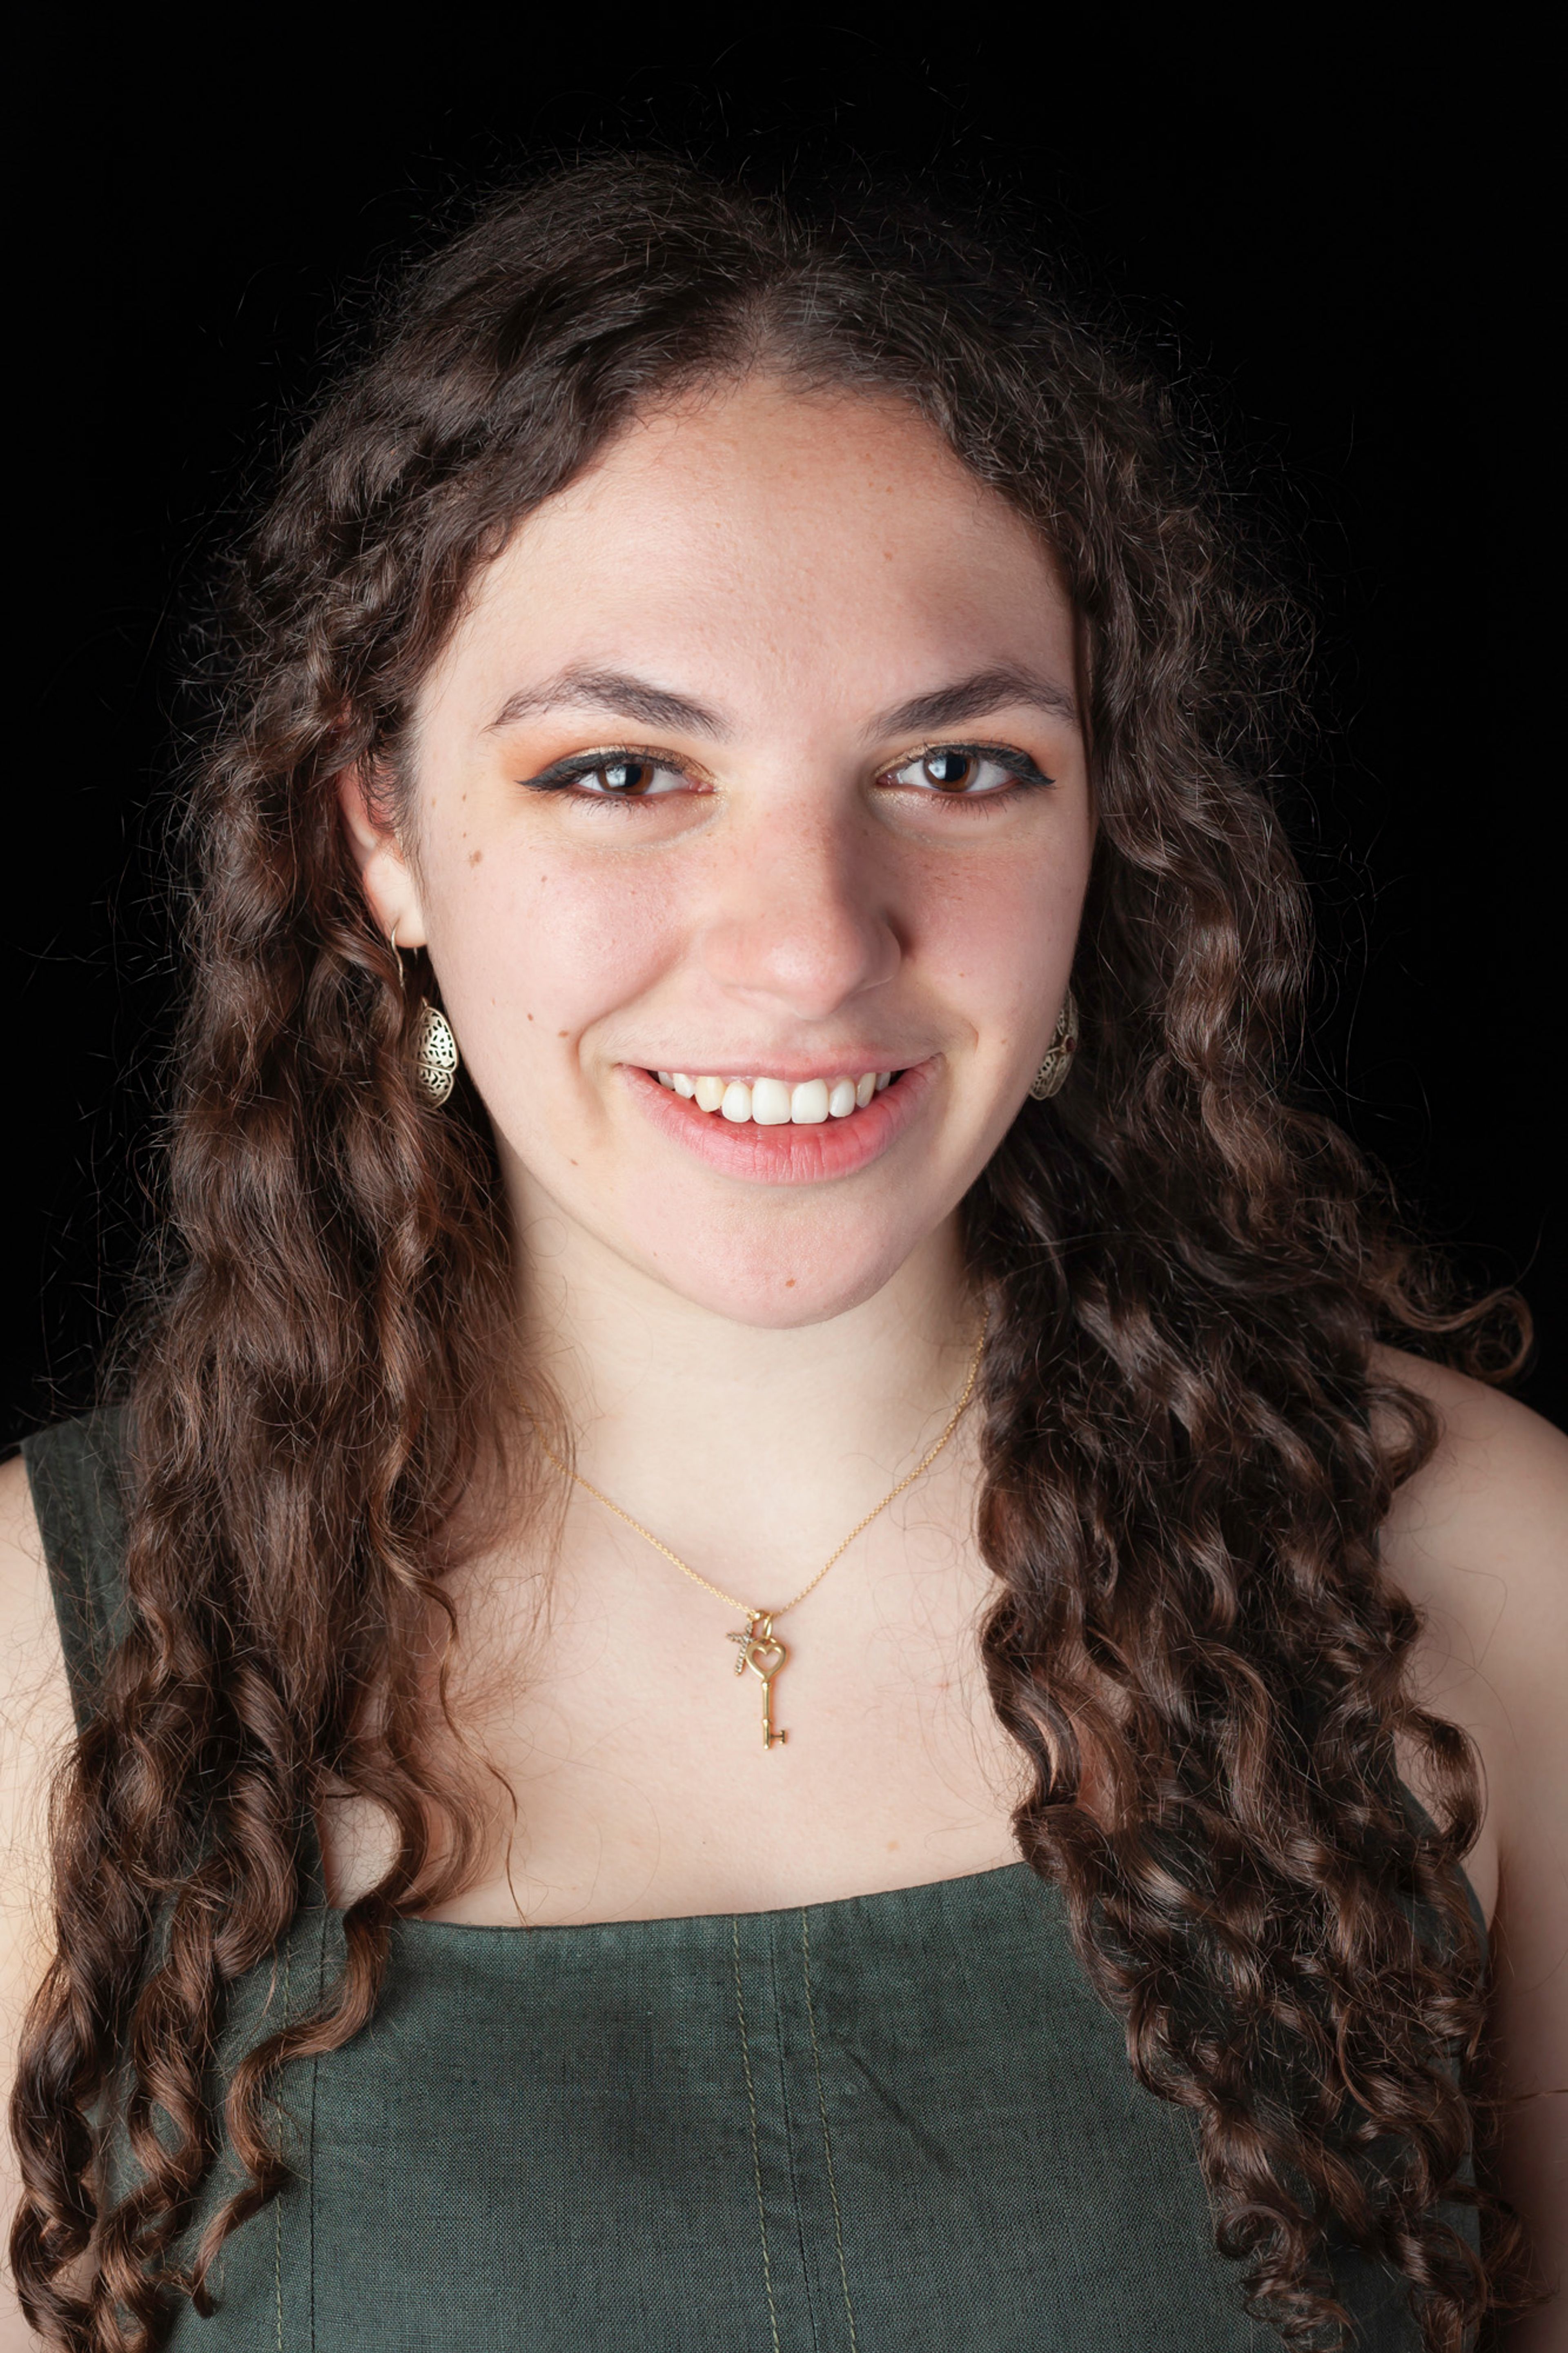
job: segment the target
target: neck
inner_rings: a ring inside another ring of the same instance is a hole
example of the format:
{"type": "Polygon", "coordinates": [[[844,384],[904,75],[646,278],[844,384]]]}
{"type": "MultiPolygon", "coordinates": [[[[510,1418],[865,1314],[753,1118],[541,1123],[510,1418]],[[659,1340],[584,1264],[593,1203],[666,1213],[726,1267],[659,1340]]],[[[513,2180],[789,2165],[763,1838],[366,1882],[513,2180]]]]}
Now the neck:
{"type": "MultiPolygon", "coordinates": [[[[875,1295],[825,1321],[781,1330],[732,1320],[680,1296],[577,1227],[553,1217],[531,1224],[524,1259],[523,1317],[532,1359],[554,1390],[574,1443],[575,1469],[705,1575],[743,1556],[747,1590],[783,1599],[919,1461],[941,1435],[963,1391],[982,1313],[964,1278],[955,1219],[936,1230],[875,1295]]],[[[966,1448],[962,1428],[945,1452],[943,1491],[966,1448]]]]}

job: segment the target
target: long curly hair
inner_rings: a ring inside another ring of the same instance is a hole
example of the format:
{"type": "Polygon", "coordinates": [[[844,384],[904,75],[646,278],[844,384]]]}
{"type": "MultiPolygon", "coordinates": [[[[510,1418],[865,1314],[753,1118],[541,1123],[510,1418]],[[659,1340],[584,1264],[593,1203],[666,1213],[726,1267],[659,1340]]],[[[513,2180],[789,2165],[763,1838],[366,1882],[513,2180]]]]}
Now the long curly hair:
{"type": "Polygon", "coordinates": [[[1379,1526],[1437,1440],[1433,1410],[1380,1367],[1390,1339],[1502,1378],[1522,1351],[1521,1310],[1452,1298],[1343,1134],[1286,1092],[1310,961],[1304,892],[1271,794],[1302,659],[1290,605],[1239,536],[1212,458],[1147,368],[973,235],[930,219],[805,217],[663,160],[619,158],[566,171],[498,204],[405,280],[356,371],[326,397],[232,570],[215,740],[190,799],[190,994],[177,1055],[162,1271],[126,1401],[127,1624],[55,1793],[56,1954],[29,2016],[12,2118],[26,2185],[11,2246],[26,2311],[46,2337],[97,2353],[155,2348],[184,2296],[207,2311],[216,2248],[287,2179],[269,2092],[288,2059],[342,2047],[373,2014],[392,1920],[461,1886],[479,1848],[474,1793],[437,1759],[417,1664],[445,1614],[456,1504],[514,1440],[511,1245],[485,1109],[465,1082],[440,1117],[417,1100],[407,1060],[409,1007],[345,852],[332,781],[349,765],[395,778],[416,698],[478,568],[649,398],[752,369],[906,399],[1056,550],[1085,634],[1098,846],[1075,973],[1083,1046],[1059,1098],[1026,1105],[963,1207],[971,1273],[993,1303],[984,1362],[981,1543],[996,1584],[982,1641],[993,1704],[1033,1769],[1015,1825],[1022,1858],[1062,1891],[1081,1965],[1121,2020],[1137,2080],[1194,2112],[1218,2249],[1243,2267],[1237,2295],[1290,2347],[1330,2344],[1343,2321],[1325,2252],[1335,2232],[1405,2277],[1426,2348],[1456,2353],[1484,2314],[1524,2300],[1527,2247],[1512,2209],[1466,2177],[1488,2116],[1485,1960],[1459,1867],[1479,1827],[1478,1762],[1467,1736],[1414,1704],[1406,1672],[1420,1618],[1380,1567],[1379,1526]],[[379,1800],[397,1829],[395,1860],[345,1915],[346,1966],[316,2010],[245,2052],[216,2102],[211,2062],[234,1983],[274,1949],[312,1890],[310,1824],[329,1790],[379,1800]],[[224,2124],[243,2179],[184,2259],[224,2124]],[[1421,1758],[1437,1820],[1417,1828],[1399,1800],[1395,1735],[1421,1758]],[[1481,2209],[1480,2256],[1436,2211],[1442,2201],[1481,2209]],[[1414,1903],[1437,1918],[1441,1951],[1414,1933],[1414,1903]],[[110,2133],[137,2162],[112,2189],[110,2133]],[[1080,1802],[1089,1757],[1107,1794],[1080,1802]]]}

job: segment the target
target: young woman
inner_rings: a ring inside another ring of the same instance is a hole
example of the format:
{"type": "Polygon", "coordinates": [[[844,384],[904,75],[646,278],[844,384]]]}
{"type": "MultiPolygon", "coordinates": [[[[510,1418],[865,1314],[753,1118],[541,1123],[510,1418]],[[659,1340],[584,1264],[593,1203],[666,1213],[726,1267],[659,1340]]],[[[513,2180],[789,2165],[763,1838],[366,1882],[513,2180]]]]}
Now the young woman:
{"type": "Polygon", "coordinates": [[[46,2337],[73,2347],[890,2349],[1460,2347],[1497,2306],[1561,2260],[1551,2087],[1563,2079],[1563,1442],[1497,1391],[1499,1311],[1449,1306],[1342,1136],[1279,1092],[1304,978],[1302,892],[1264,785],[1289,646],[1278,599],[1231,547],[1158,393],[1022,280],[956,240],[807,228],[675,168],[628,162],[571,174],[503,206],[414,276],[367,364],[321,410],[236,572],[232,672],[195,810],[191,1003],[180,1046],[163,1269],[132,1379],[102,1412],[34,1438],[6,1472],[19,2308],[46,2337]],[[47,1898],[40,1808],[57,1758],[47,1898]]]}

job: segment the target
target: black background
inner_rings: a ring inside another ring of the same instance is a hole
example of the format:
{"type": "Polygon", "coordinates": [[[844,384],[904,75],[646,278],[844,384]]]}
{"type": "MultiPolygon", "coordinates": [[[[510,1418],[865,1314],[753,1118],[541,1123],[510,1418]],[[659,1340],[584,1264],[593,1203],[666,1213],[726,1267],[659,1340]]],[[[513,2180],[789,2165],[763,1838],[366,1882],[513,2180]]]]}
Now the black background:
{"type": "Polygon", "coordinates": [[[788,37],[591,23],[575,44],[528,19],[423,19],[341,40],[269,20],[214,56],[215,27],[111,50],[77,24],[44,50],[24,109],[35,154],[7,246],[21,418],[10,443],[16,759],[9,781],[9,1166],[17,1172],[0,1435],[81,1404],[134,1247],[172,983],[156,843],[179,738],[182,633],[212,551],[312,393],[372,280],[483,190],[584,146],[665,144],[760,176],[930,174],[956,196],[998,200],[1207,399],[1236,457],[1236,480],[1282,526],[1321,628],[1317,704],[1327,733],[1303,772],[1300,807],[1324,948],[1316,1050],[1340,1114],[1475,1281],[1521,1281],[1538,1317],[1539,1351],[1521,1394],[1568,1421],[1568,1291],[1557,1167],[1547,1141],[1561,1081],[1560,895],[1548,838],[1557,791],[1542,686],[1556,625],[1532,566],[1552,435],[1535,311],[1528,59],[1489,75],[1472,53],[1370,51],[1368,28],[1321,21],[1273,43],[1191,22],[1158,36],[1131,21],[1069,41],[1048,17],[1032,41],[792,22],[788,37]]]}

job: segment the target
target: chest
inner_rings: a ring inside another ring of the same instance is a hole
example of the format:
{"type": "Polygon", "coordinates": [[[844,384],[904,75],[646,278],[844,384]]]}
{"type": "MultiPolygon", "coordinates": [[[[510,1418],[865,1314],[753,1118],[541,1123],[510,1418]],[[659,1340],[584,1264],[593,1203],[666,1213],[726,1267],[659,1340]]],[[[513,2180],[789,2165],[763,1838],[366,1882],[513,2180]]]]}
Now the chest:
{"type": "MultiPolygon", "coordinates": [[[[458,1716],[481,1792],[491,1791],[488,1861],[472,1885],[430,1916],[458,1925],[551,1926],[725,1914],[828,1902],[991,1870],[1017,1860],[1011,1818],[1030,1780],[1027,1764],[995,1716],[981,1653],[981,1631],[996,1587],[978,1555],[915,1523],[887,1529],[834,1593],[826,1586],[776,1622],[774,1651],[746,1652],[744,1615],[623,1543],[610,1531],[607,1560],[578,1557],[546,1585],[500,1578],[477,1590],[464,1625],[465,1669],[456,1686],[458,1716]]],[[[1411,1686],[1476,1739],[1485,1770],[1497,1765],[1502,1732],[1489,1714],[1486,1685],[1436,1605],[1412,1658],[1411,1686]]],[[[350,1810],[323,1825],[329,1885],[339,1903],[382,1868],[374,1829],[350,1810]]],[[[1489,1813],[1465,1866],[1489,1924],[1500,1884],[1498,1829],[1489,1813]]],[[[1401,1739],[1395,1752],[1402,1777],[1431,1808],[1413,1745],[1401,1739]]],[[[1103,1795],[1091,1756],[1083,1795],[1092,1808],[1103,1795]]]]}
{"type": "MultiPolygon", "coordinates": [[[[545,1588],[495,1581],[477,1592],[462,1627],[465,1670],[453,1693],[468,1751],[494,1798],[491,1856],[479,1880],[433,1917],[496,1926],[686,1916],[825,1901],[953,1876],[1016,1861],[1010,1818],[1026,1784],[1024,1760],[995,1718],[979,1642],[994,1581],[977,1557],[918,1525],[868,1546],[834,1593],[831,1580],[775,1622],[773,1648],[746,1648],[744,1613],[606,1535],[604,1557],[567,1559],[545,1588]]],[[[342,1814],[324,1834],[334,1900],[375,1858],[363,1823],[342,1814]]],[[[754,1607],[789,1598],[759,1592],[754,1607]]]]}

